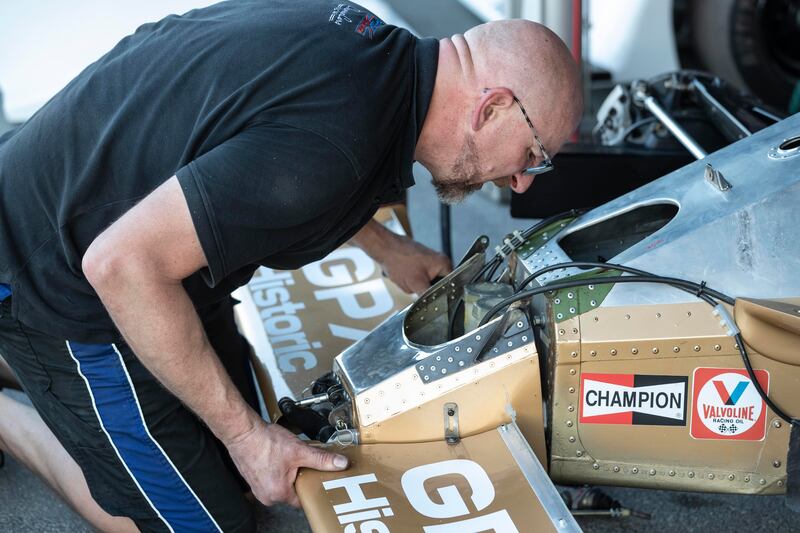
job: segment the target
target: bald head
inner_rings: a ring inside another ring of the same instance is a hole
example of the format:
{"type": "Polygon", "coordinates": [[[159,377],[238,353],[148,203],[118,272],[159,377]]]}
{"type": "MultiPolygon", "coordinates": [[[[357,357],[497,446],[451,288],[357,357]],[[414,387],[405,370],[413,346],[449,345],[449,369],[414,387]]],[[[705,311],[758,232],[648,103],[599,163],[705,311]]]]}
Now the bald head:
{"type": "Polygon", "coordinates": [[[579,70],[567,47],[554,33],[542,25],[526,20],[507,20],[482,24],[466,32],[440,41],[438,70],[431,103],[417,144],[416,159],[429,169],[441,198],[446,201],[458,201],[490,180],[500,186],[510,185],[516,192],[525,192],[534,178],[522,170],[540,164],[546,159],[537,139],[541,141],[548,155],[554,155],[576,127],[581,117],[582,105],[579,70]],[[519,106],[524,107],[535,129],[534,136],[519,106]]]}
{"type": "Polygon", "coordinates": [[[545,26],[528,20],[504,20],[486,23],[472,28],[463,35],[470,52],[472,65],[472,82],[477,88],[490,87],[506,87],[512,90],[524,105],[549,150],[555,153],[577,126],[582,112],[582,98],[579,69],[569,50],[560,38],[545,26]]]}

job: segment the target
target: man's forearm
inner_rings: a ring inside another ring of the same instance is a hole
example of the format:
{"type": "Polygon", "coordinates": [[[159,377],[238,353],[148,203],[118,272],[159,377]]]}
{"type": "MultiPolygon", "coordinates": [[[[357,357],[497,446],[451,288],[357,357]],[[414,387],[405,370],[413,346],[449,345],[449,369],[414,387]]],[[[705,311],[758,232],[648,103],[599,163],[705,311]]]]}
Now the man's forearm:
{"type": "Polygon", "coordinates": [[[373,219],[372,219],[363,227],[349,241],[360,248],[374,260],[380,263],[384,262],[385,257],[387,252],[386,247],[390,237],[394,235],[391,231],[381,224],[373,219]]]}
{"type": "Polygon", "coordinates": [[[95,288],[118,328],[134,352],[157,379],[199,416],[223,443],[232,442],[255,427],[258,416],[245,402],[231,380],[207,339],[201,322],[188,295],[181,284],[151,277],[148,273],[123,271],[92,282],[95,288]]]}

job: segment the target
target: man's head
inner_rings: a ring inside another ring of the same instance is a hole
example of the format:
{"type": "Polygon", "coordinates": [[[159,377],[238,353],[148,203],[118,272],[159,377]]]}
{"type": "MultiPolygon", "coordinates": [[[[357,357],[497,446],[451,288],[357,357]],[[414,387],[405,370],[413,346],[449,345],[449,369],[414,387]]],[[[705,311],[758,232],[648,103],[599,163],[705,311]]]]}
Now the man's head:
{"type": "Polygon", "coordinates": [[[582,98],[578,68],[564,43],[552,32],[542,25],[526,20],[510,20],[486,23],[440,42],[439,64],[433,97],[417,147],[416,157],[434,175],[433,182],[443,201],[456,202],[488,181],[500,186],[510,185],[516,192],[523,192],[532,184],[533,176],[524,174],[525,169],[542,164],[546,156],[553,156],[577,126],[582,111],[582,98]]]}

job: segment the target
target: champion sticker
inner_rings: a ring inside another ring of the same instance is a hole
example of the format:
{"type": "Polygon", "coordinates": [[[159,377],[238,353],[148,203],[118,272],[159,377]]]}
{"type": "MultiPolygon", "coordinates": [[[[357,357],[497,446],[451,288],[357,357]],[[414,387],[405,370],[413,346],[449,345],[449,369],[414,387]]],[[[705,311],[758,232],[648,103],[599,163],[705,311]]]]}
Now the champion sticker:
{"type": "MultiPolygon", "coordinates": [[[[766,409],[764,403],[745,369],[705,368],[697,368],[694,373],[693,384],[694,405],[692,411],[690,431],[692,437],[696,439],[741,440],[757,441],[764,439],[766,430],[766,409]]],[[[755,370],[755,375],[764,391],[768,393],[769,385],[769,373],[764,370],[755,370]]]]}
{"type": "Polygon", "coordinates": [[[581,375],[581,396],[580,423],[585,424],[667,425],[686,426],[688,378],[684,376],[618,374],[598,374],[586,373],[581,375]]]}

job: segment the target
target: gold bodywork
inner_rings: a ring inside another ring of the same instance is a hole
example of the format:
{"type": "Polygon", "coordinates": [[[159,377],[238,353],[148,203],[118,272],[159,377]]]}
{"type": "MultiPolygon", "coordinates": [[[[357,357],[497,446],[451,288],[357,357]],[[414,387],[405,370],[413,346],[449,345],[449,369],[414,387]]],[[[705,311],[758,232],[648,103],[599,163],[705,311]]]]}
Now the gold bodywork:
{"type": "MultiPolygon", "coordinates": [[[[443,441],[397,444],[371,444],[333,449],[350,457],[351,465],[345,474],[303,470],[298,476],[296,487],[312,529],[317,532],[340,531],[412,532],[451,533],[488,530],[507,531],[557,531],[536,492],[502,437],[503,427],[465,438],[452,446],[443,441]],[[439,512],[456,516],[432,517],[427,509],[443,504],[463,502],[462,514],[439,512]],[[409,483],[408,471],[419,467],[440,471],[440,475],[432,475],[422,482],[409,483]],[[349,493],[342,478],[357,478],[363,497],[353,487],[349,493]],[[465,464],[478,473],[482,470],[488,476],[482,484],[479,476],[463,475],[465,464]],[[516,528],[501,527],[508,519],[516,528]],[[335,487],[324,483],[334,481],[335,487]]],[[[566,525],[571,518],[563,507],[563,520],[566,525]]],[[[562,527],[561,531],[575,531],[562,527]]]]}
{"type": "MultiPolygon", "coordinates": [[[[552,411],[551,476],[555,482],[590,483],[699,491],[747,493],[779,493],[785,490],[786,472],[785,463],[790,427],[767,409],[766,437],[759,441],[699,440],[690,436],[690,413],[684,426],[581,424],[578,416],[581,373],[667,375],[688,377],[688,401],[690,410],[695,400],[692,396],[692,375],[700,367],[740,369],[744,365],[735,344],[709,306],[702,302],[690,304],[649,305],[595,309],[554,325],[547,333],[555,342],[555,356],[552,411]]],[[[769,395],[792,416],[800,416],[800,408],[788,399],[796,397],[800,381],[800,368],[784,361],[791,360],[791,340],[782,344],[788,351],[776,351],[777,355],[769,359],[747,345],[753,368],[769,371],[769,395]]],[[[763,336],[770,335],[777,326],[789,338],[798,330],[786,329],[786,321],[796,325],[794,317],[778,316],[766,309],[753,309],[753,302],[737,302],[736,320],[746,314],[771,320],[763,329],[752,321],[743,329],[746,341],[756,339],[765,347],[775,346],[763,336]]],[[[799,300],[784,304],[795,309],[799,300]]],[[[796,361],[798,345],[794,344],[794,355],[796,361]]]]}

